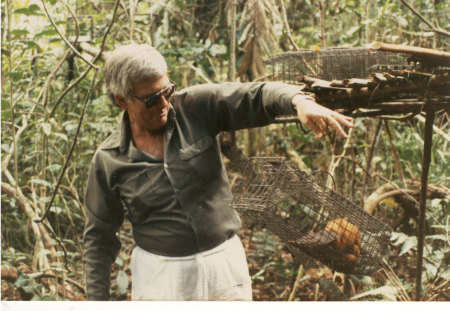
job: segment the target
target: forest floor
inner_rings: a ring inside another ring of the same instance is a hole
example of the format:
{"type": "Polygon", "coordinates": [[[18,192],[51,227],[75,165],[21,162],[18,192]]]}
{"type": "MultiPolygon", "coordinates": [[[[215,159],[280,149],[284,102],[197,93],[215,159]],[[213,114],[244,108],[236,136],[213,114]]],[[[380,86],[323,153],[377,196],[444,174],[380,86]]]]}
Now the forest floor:
{"type": "MultiPolygon", "coordinates": [[[[326,292],[319,287],[318,280],[324,278],[331,280],[339,287],[345,291],[345,300],[367,289],[368,282],[373,287],[382,287],[386,282],[381,273],[377,273],[372,277],[347,276],[352,285],[343,287],[341,276],[334,273],[327,267],[318,263],[315,267],[306,269],[294,294],[292,293],[299,267],[294,257],[278,237],[263,229],[253,227],[249,228],[244,222],[244,228],[238,233],[246,251],[250,274],[252,277],[253,301],[286,301],[290,298],[295,301],[321,301],[330,300],[326,292]]],[[[65,283],[61,279],[58,287],[59,297],[49,294],[54,288],[54,278],[43,276],[30,268],[31,264],[26,257],[14,263],[19,272],[19,278],[8,280],[2,277],[1,290],[1,300],[85,300],[82,288],[84,284],[80,254],[73,263],[77,268],[72,270],[76,272],[69,276],[65,283]]],[[[122,248],[118,258],[113,265],[113,272],[116,276],[120,271],[124,271],[128,279],[126,293],[120,289],[118,278],[113,278],[111,285],[112,300],[131,300],[131,279],[130,258],[131,252],[135,245],[130,234],[130,225],[125,224],[121,231],[122,248]]],[[[415,267],[412,262],[398,256],[398,250],[393,249],[389,259],[394,267],[397,275],[405,284],[413,283],[415,267]]],[[[2,260],[2,265],[6,264],[2,260]]]]}

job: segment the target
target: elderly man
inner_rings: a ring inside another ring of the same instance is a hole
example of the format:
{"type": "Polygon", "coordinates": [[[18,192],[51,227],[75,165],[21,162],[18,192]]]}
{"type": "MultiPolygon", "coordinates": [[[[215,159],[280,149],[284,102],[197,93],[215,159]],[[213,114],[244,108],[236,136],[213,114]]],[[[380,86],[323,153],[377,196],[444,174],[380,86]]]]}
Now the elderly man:
{"type": "Polygon", "coordinates": [[[133,44],[118,48],[110,54],[104,68],[106,88],[111,101],[124,109],[118,129],[101,144],[93,158],[85,199],[87,217],[84,234],[87,294],[89,300],[109,300],[111,266],[121,246],[116,233],[123,222],[125,208],[132,227],[134,239],[137,245],[133,251],[131,260],[132,274],[132,300],[252,300],[251,283],[243,247],[236,234],[241,226],[240,217],[230,205],[232,198],[225,168],[221,159],[218,132],[268,125],[276,116],[297,113],[299,119],[316,133],[316,138],[324,137],[330,126],[343,136],[347,136],[340,125],[352,127],[351,119],[319,105],[299,91],[298,87],[277,82],[265,83],[230,83],[193,86],[176,93],[176,85],[167,75],[167,65],[160,53],[150,46],[133,44]]]}

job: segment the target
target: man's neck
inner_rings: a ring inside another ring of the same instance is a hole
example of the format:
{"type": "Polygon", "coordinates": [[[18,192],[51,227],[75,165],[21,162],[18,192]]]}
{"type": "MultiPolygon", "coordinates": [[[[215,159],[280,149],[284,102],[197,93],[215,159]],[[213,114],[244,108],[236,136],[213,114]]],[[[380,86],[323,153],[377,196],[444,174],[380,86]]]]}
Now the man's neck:
{"type": "Polygon", "coordinates": [[[143,129],[139,127],[135,124],[131,123],[131,128],[132,138],[134,143],[137,148],[155,157],[160,159],[164,159],[164,150],[163,146],[164,138],[164,129],[153,132],[143,129]]]}

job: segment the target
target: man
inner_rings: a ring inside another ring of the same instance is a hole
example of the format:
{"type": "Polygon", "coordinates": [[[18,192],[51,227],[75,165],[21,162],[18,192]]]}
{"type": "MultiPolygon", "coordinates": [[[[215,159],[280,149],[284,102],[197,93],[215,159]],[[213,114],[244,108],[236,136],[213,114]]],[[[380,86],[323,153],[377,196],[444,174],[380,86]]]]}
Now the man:
{"type": "Polygon", "coordinates": [[[85,250],[83,258],[86,265],[88,300],[109,300],[111,266],[121,245],[116,234],[124,219],[124,206],[132,226],[134,239],[137,245],[132,254],[132,300],[252,300],[251,283],[243,247],[236,233],[241,227],[240,218],[230,205],[232,198],[225,168],[221,159],[218,132],[268,125],[276,116],[297,113],[300,120],[315,132],[317,138],[323,137],[331,125],[340,135],[347,137],[340,124],[351,127],[351,119],[319,105],[299,91],[298,87],[281,83],[228,83],[193,86],[175,94],[176,84],[168,78],[166,61],[155,49],[147,45],[132,44],[118,48],[110,54],[104,68],[106,88],[110,99],[124,110],[119,128],[100,145],[93,158],[85,199],[87,217],[84,235],[85,250]]]}

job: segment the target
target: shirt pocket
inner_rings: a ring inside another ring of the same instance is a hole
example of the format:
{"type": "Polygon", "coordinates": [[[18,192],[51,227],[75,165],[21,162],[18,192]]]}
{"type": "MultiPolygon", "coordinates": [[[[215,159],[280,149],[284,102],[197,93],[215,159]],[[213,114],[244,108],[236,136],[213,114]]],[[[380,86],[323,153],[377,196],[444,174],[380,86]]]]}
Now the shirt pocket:
{"type": "Polygon", "coordinates": [[[167,191],[171,188],[167,184],[167,179],[163,172],[162,163],[160,168],[157,164],[155,167],[143,167],[138,170],[132,170],[123,176],[123,181],[120,187],[120,194],[122,199],[125,203],[129,210],[132,222],[137,222],[148,216],[148,214],[161,208],[161,204],[168,198],[170,193],[167,191]]]}
{"type": "Polygon", "coordinates": [[[220,150],[214,139],[210,136],[204,136],[193,143],[184,147],[179,150],[179,158],[183,161],[187,162],[205,183],[213,180],[219,176],[222,170],[222,164],[220,150]]]}

